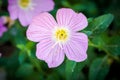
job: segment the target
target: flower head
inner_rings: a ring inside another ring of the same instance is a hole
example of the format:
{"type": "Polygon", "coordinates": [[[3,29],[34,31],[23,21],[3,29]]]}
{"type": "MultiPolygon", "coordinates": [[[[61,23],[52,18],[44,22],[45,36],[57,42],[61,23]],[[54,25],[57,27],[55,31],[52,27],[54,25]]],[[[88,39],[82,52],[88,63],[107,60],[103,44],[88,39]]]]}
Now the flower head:
{"type": "Polygon", "coordinates": [[[0,37],[2,37],[3,33],[7,31],[7,29],[4,25],[5,21],[3,17],[1,17],[0,20],[0,37]]]}
{"type": "Polygon", "coordinates": [[[37,45],[36,54],[37,58],[41,60],[43,60],[47,63],[50,68],[52,67],[56,67],[60,65],[64,60],[65,55],[66,55],[68,59],[78,62],[84,61],[87,57],[86,50],[87,52],[88,44],[88,39],[86,35],[86,34],[77,31],[84,29],[88,25],[87,18],[81,13],[76,13],[72,10],[67,8],[61,8],[63,9],[59,9],[56,15],[56,22],[55,19],[49,13],[45,12],[35,17],[32,22],[28,28],[27,33],[27,38],[32,41],[36,42],[40,42],[37,45]]]}
{"type": "Polygon", "coordinates": [[[53,9],[54,5],[54,4],[53,0],[8,0],[9,3],[8,10],[10,14],[11,19],[15,20],[16,19],[18,18],[22,25],[25,26],[29,25],[33,17],[34,16],[35,16],[40,13],[45,11],[49,11],[53,9]]]}

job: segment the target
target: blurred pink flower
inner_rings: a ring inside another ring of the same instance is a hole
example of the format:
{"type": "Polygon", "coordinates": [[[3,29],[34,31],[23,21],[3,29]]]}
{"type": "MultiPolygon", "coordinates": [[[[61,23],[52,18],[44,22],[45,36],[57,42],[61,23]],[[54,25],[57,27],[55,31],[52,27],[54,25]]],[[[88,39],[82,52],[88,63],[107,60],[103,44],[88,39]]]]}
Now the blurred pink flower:
{"type": "Polygon", "coordinates": [[[7,31],[7,29],[4,25],[5,21],[4,18],[1,17],[0,20],[0,37],[2,37],[3,33],[7,31]]]}
{"type": "Polygon", "coordinates": [[[27,38],[32,41],[36,42],[40,42],[37,45],[36,54],[37,58],[41,60],[43,60],[48,64],[49,68],[56,67],[60,65],[64,60],[65,55],[67,56],[69,60],[72,60],[78,62],[84,61],[87,57],[86,50],[87,52],[88,44],[88,40],[87,35],[86,35],[83,33],[77,31],[81,30],[88,26],[87,18],[81,13],[75,13],[73,10],[65,8],[63,8],[58,10],[56,17],[57,23],[55,20],[52,15],[48,14],[50,13],[45,12],[35,17],[30,25],[27,30],[27,38]]]}
{"type": "Polygon", "coordinates": [[[54,8],[54,4],[53,0],[8,0],[9,3],[8,10],[10,14],[11,19],[16,20],[18,18],[22,25],[25,26],[29,25],[33,17],[34,16],[35,16],[40,13],[45,11],[49,11],[53,9],[54,8]]]}

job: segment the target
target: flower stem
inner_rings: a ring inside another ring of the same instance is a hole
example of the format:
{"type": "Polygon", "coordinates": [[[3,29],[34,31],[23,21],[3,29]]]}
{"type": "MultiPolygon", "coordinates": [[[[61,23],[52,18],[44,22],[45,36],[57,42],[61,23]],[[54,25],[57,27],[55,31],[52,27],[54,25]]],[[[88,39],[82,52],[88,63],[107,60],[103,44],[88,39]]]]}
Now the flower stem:
{"type": "Polygon", "coordinates": [[[106,51],[106,49],[101,47],[97,45],[96,45],[89,40],[89,46],[90,46],[103,50],[108,56],[113,58],[115,60],[119,62],[120,62],[120,61],[119,57],[111,55],[107,49],[106,51]]]}

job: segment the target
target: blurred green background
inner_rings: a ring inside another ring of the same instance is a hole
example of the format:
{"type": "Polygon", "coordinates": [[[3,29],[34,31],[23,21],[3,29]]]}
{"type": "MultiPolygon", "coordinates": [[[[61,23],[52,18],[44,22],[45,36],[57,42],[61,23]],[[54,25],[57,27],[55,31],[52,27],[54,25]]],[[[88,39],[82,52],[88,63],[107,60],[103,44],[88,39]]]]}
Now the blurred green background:
{"type": "MultiPolygon", "coordinates": [[[[68,0],[54,0],[55,4],[54,11],[53,9],[50,13],[54,16],[55,16],[58,9],[61,8],[65,7],[66,8],[70,8],[77,12],[81,12],[85,14],[87,16],[89,23],[88,27],[85,30],[81,31],[85,33],[88,35],[89,39],[89,47],[87,52],[88,56],[87,60],[77,63],[73,61],[71,61],[66,58],[63,63],[59,67],[52,69],[48,68],[47,64],[43,61],[37,59],[35,55],[36,45],[37,44],[26,39],[26,31],[27,27],[22,27],[18,20],[16,20],[14,24],[10,27],[8,26],[9,24],[10,23],[6,24],[8,31],[4,33],[4,34],[0,39],[0,52],[2,55],[0,58],[0,80],[120,80],[120,0],[68,0]]],[[[0,16],[9,16],[8,9],[7,11],[8,4],[7,0],[0,0],[0,16]]]]}

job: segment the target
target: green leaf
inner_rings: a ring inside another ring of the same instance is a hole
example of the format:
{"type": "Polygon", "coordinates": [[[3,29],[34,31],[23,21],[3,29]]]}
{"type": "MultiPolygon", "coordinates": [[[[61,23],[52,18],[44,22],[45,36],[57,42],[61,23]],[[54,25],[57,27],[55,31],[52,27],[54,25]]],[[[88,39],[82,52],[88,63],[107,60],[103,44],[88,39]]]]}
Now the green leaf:
{"type": "Polygon", "coordinates": [[[98,58],[93,61],[90,67],[89,74],[89,80],[104,80],[109,71],[110,65],[108,61],[108,58],[106,57],[102,58],[98,58]]]}
{"type": "Polygon", "coordinates": [[[70,80],[71,77],[70,77],[74,71],[76,64],[76,62],[72,61],[71,61],[67,59],[66,62],[66,69],[65,67],[66,76],[67,80],[70,80]]]}
{"type": "Polygon", "coordinates": [[[100,16],[92,20],[93,21],[90,20],[88,27],[84,30],[82,31],[91,32],[92,34],[93,35],[97,35],[105,31],[109,26],[113,20],[114,16],[111,14],[106,14],[101,16],[100,16]]]}
{"type": "Polygon", "coordinates": [[[31,64],[25,63],[21,65],[18,69],[16,73],[16,76],[19,77],[25,77],[31,75],[34,71],[33,70],[33,66],[31,64]]]}
{"type": "Polygon", "coordinates": [[[86,63],[86,61],[82,62],[80,62],[76,64],[74,71],[70,80],[79,80],[84,77],[81,76],[83,76],[81,70],[85,67],[86,63]]]}
{"type": "Polygon", "coordinates": [[[23,52],[20,52],[18,58],[18,59],[21,65],[23,62],[24,62],[27,57],[27,53],[23,52]]]}
{"type": "Polygon", "coordinates": [[[23,45],[26,44],[27,40],[27,39],[24,33],[25,33],[25,28],[24,28],[16,21],[14,25],[12,25],[14,26],[10,28],[9,33],[11,36],[10,38],[12,42],[16,45],[17,44],[18,45],[19,44],[23,45]]]}
{"type": "MultiPolygon", "coordinates": [[[[104,40],[104,38],[107,38],[101,35],[98,36],[93,36],[95,37],[91,40],[94,45],[98,46],[99,49],[103,49],[104,46],[105,48],[105,44],[106,44],[104,40]]],[[[103,35],[105,35],[104,33],[103,35]]]]}
{"type": "Polygon", "coordinates": [[[87,31],[83,30],[82,32],[86,34],[88,36],[90,36],[92,33],[92,31],[87,31]]]}
{"type": "Polygon", "coordinates": [[[112,36],[114,37],[110,37],[106,46],[105,47],[108,51],[109,53],[115,56],[116,56],[120,55],[120,36],[112,36]]]}
{"type": "Polygon", "coordinates": [[[60,80],[60,78],[56,73],[53,73],[49,74],[46,80],[60,80]]]}
{"type": "Polygon", "coordinates": [[[66,74],[66,79],[69,80],[75,80],[79,79],[80,75],[81,74],[79,74],[86,64],[86,62],[81,62],[77,63],[73,61],[69,60],[66,60],[66,66],[65,70],[66,74]]]}

